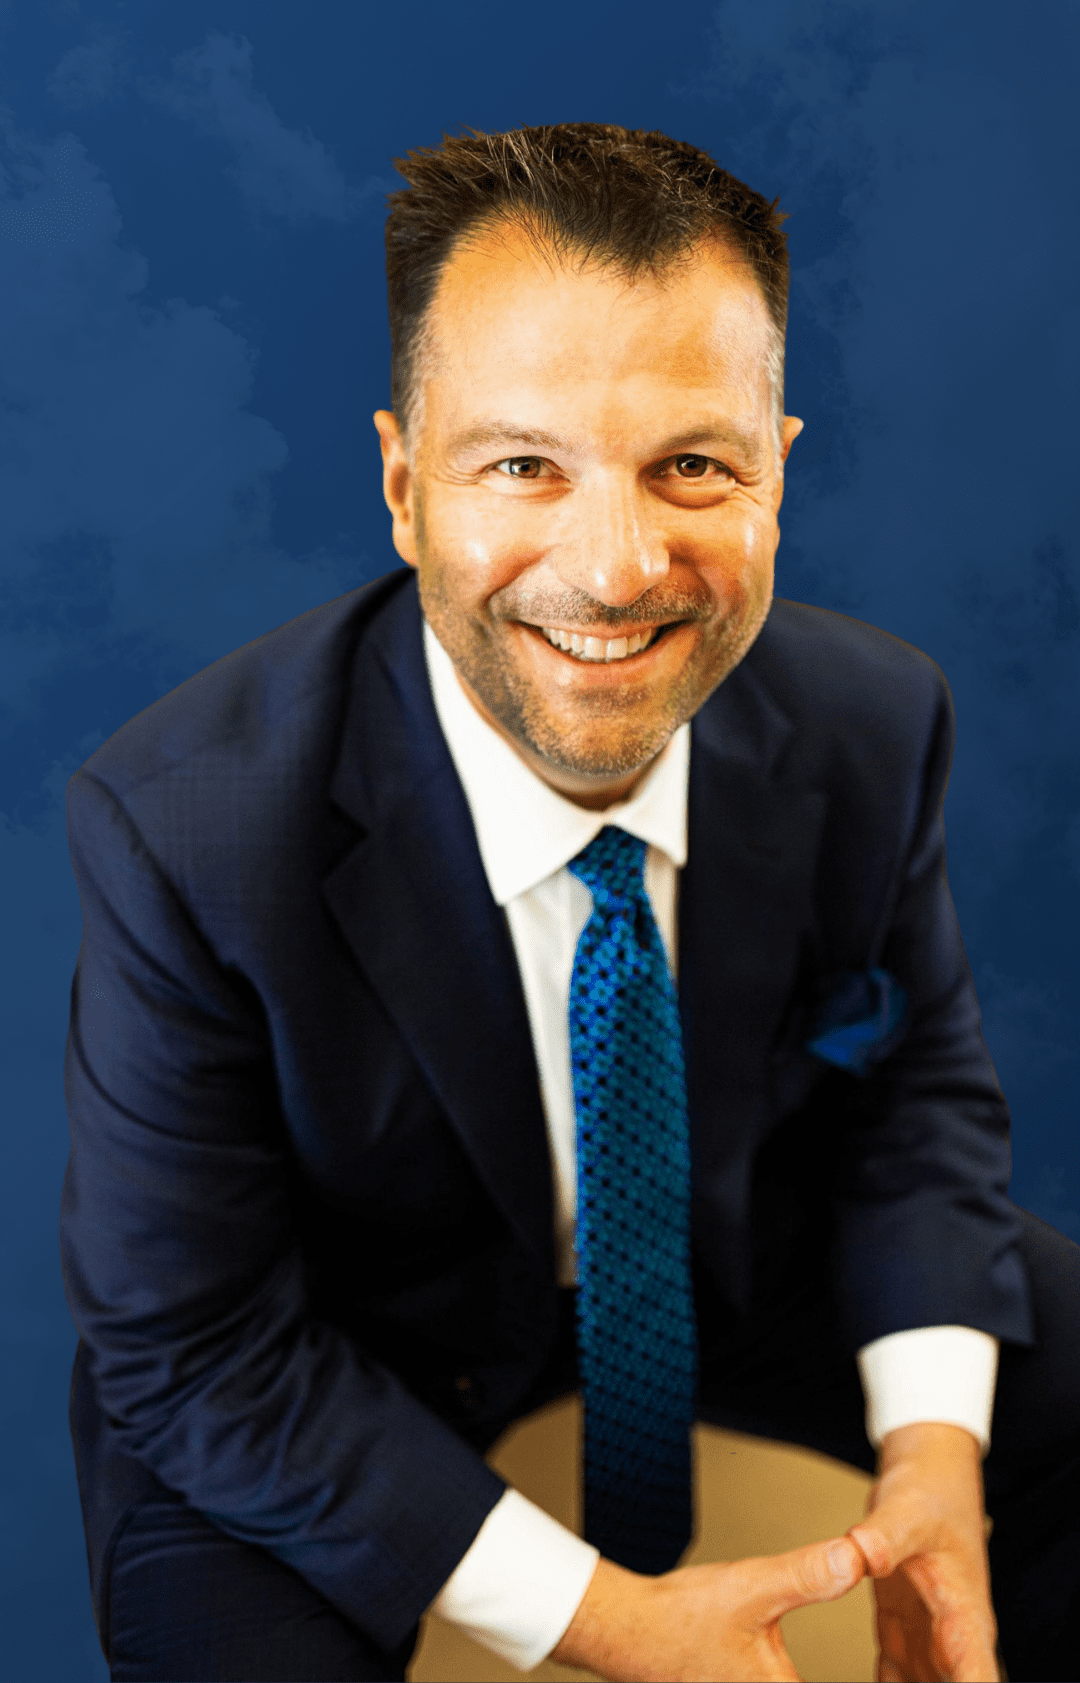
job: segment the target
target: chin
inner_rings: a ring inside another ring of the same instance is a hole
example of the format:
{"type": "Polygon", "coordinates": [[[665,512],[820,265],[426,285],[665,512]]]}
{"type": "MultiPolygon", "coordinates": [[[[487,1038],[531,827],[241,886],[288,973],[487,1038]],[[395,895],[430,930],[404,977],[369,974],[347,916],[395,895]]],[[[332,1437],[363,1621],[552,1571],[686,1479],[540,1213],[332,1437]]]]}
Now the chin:
{"type": "Polygon", "coordinates": [[[575,723],[548,721],[529,730],[529,745],[539,757],[558,771],[591,778],[608,778],[627,775],[646,768],[664,748],[682,721],[677,717],[673,721],[613,730],[609,719],[606,730],[598,731],[594,721],[585,726],[575,723]]]}

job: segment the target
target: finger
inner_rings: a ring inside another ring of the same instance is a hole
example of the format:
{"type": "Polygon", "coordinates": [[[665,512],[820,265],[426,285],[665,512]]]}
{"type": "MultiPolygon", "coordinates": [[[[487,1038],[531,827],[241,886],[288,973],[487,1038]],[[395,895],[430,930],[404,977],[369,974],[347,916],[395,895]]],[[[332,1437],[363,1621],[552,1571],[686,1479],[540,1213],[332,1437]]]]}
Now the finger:
{"type": "Polygon", "coordinates": [[[999,1683],[1000,1676],[995,1657],[988,1653],[981,1658],[972,1658],[958,1669],[954,1669],[949,1673],[955,1683],[999,1683]]]}
{"type": "Polygon", "coordinates": [[[911,1584],[928,1612],[936,1645],[945,1656],[951,1678],[972,1670],[980,1675],[987,1671],[987,1659],[993,1655],[997,1632],[989,1584],[978,1563],[964,1556],[943,1554],[935,1557],[916,1558],[906,1563],[900,1576],[911,1584]]]}
{"type": "Polygon", "coordinates": [[[834,1600],[847,1593],[864,1576],[865,1568],[861,1553],[848,1537],[827,1540],[779,1555],[761,1558],[753,1562],[755,1583],[752,1595],[748,1598],[751,1615],[763,1623],[769,1623],[797,1607],[834,1600]]]}
{"type": "Polygon", "coordinates": [[[933,1621],[931,1636],[931,1652],[936,1655],[938,1663],[952,1683],[996,1683],[998,1674],[993,1644],[981,1622],[967,1613],[962,1613],[933,1621]]]}
{"type": "Polygon", "coordinates": [[[882,1677],[878,1683],[916,1683],[916,1680],[933,1678],[938,1675],[930,1660],[930,1634],[928,1622],[917,1617],[911,1621],[897,1615],[883,1615],[879,1609],[877,1621],[877,1636],[882,1677]]]}
{"type": "Polygon", "coordinates": [[[945,1676],[952,1683],[980,1683],[997,1677],[994,1649],[996,1630],[991,1604],[984,1591],[966,1585],[955,1561],[916,1559],[888,1578],[874,1580],[878,1635],[882,1656],[912,1678],[945,1676]]]}
{"type": "Polygon", "coordinates": [[[951,1660],[936,1644],[932,1651],[937,1655],[936,1664],[938,1669],[929,1675],[946,1677],[952,1683],[998,1683],[999,1677],[995,1654],[984,1648],[969,1650],[960,1660],[951,1660]]]}

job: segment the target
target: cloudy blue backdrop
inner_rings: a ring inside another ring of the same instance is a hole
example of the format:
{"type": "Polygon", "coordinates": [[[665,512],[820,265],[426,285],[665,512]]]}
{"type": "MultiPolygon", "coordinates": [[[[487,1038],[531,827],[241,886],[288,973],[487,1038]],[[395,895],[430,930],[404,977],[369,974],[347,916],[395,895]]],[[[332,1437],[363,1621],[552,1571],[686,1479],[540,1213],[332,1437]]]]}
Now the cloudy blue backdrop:
{"type": "Polygon", "coordinates": [[[567,6],[495,7],[487,0],[389,7],[330,0],[7,0],[0,4],[0,273],[2,556],[0,567],[0,806],[3,1335],[0,1666],[15,1683],[95,1683],[107,1675],[93,1629],[65,1408],[74,1337],[57,1268],[57,1200],[68,1145],[60,1067],[80,919],[64,841],[63,788],[72,770],[129,716],[218,655],[393,566],[370,412],[389,401],[380,229],[395,156],[448,130],[589,118],[663,129],[696,143],[788,209],[793,275],[788,408],[807,422],[790,460],[778,592],[854,613],[923,647],[944,667],[957,704],[958,742],[948,806],[950,872],[999,1075],[1015,1112],[1015,1197],[1075,1237],[1080,1230],[1075,1088],[1080,1027],[1076,948],[1080,924],[1080,653],[1075,472],[1077,207],[1074,105],[1080,19],[1074,0],[1005,4],[731,0],[695,7],[589,0],[567,6]]]}

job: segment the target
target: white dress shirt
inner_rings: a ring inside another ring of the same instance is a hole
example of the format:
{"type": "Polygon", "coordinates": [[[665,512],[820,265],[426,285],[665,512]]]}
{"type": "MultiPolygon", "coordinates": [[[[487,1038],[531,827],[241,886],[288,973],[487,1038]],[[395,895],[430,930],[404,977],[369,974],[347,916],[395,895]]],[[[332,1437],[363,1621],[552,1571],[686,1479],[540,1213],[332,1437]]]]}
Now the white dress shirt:
{"type": "MultiPolygon", "coordinates": [[[[673,974],[676,958],[678,873],[686,861],[690,727],[680,727],[628,800],[591,812],[558,795],[535,774],[467,698],[448,655],[425,623],[423,640],[436,711],[466,796],[493,899],[504,909],[518,963],[539,1075],[555,1189],[555,1242],[559,1285],[575,1284],[576,1129],[568,1035],[568,993],[577,942],[592,910],[591,892],[565,866],[606,824],[614,824],[647,841],[645,884],[673,974]]],[[[549,1654],[563,1636],[591,1580],[600,1552],[508,1487],[430,1608],[526,1672],[549,1654]]],[[[987,1448],[999,1341],[967,1327],[931,1327],[893,1333],[862,1348],[856,1357],[866,1400],[867,1435],[875,1446],[895,1427],[928,1419],[963,1425],[987,1448]]]]}

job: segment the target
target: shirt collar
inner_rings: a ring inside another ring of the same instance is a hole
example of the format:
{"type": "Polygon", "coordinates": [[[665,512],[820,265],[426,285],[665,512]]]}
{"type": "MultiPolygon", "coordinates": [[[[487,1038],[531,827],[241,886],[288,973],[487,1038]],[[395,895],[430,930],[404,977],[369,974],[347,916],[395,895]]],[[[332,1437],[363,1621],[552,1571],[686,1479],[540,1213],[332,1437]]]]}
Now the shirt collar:
{"type": "Polygon", "coordinates": [[[630,798],[601,811],[589,811],[560,796],[532,771],[502,736],[481,716],[460,685],[452,661],[425,620],[424,649],[436,712],[468,801],[486,874],[496,903],[502,906],[563,868],[606,825],[615,824],[665,852],[677,869],[685,865],[687,853],[687,799],[690,729],[686,722],[676,731],[630,798]]]}

